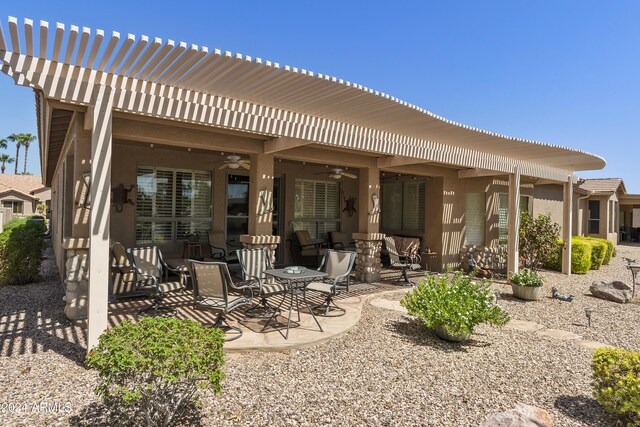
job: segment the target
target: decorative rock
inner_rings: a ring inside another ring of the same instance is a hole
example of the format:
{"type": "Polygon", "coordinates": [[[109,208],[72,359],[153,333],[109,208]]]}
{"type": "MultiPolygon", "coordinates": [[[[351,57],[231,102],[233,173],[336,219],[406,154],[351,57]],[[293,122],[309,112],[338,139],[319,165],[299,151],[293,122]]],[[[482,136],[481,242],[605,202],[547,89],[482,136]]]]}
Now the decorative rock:
{"type": "Polygon", "coordinates": [[[354,235],[357,256],[356,257],[354,272],[357,280],[368,283],[379,281],[382,268],[380,257],[380,252],[382,248],[382,241],[377,239],[385,236],[376,234],[371,236],[371,240],[366,240],[363,238],[355,238],[354,235]]]}
{"type": "Polygon", "coordinates": [[[632,297],[632,291],[631,287],[624,283],[619,281],[614,281],[609,283],[600,281],[594,281],[590,287],[590,291],[595,297],[619,303],[628,303],[632,297]]]}
{"type": "Polygon", "coordinates": [[[517,330],[525,332],[532,332],[540,330],[546,328],[543,325],[529,321],[522,320],[516,319],[511,319],[505,328],[510,329],[517,330]]]}
{"type": "Polygon", "coordinates": [[[537,407],[524,404],[518,403],[514,409],[504,412],[492,415],[479,426],[484,427],[554,427],[555,425],[549,414],[546,410],[537,407]]]}
{"type": "Polygon", "coordinates": [[[498,247],[489,247],[473,245],[460,248],[460,258],[462,267],[465,271],[469,269],[469,259],[471,258],[476,262],[477,266],[485,269],[502,271],[506,270],[507,252],[507,248],[505,244],[498,247]]]}
{"type": "Polygon", "coordinates": [[[66,289],[65,300],[66,304],[64,310],[65,315],[71,320],[87,319],[88,278],[89,269],[88,266],[88,253],[80,253],[69,258],[65,263],[66,277],[66,289]]]}

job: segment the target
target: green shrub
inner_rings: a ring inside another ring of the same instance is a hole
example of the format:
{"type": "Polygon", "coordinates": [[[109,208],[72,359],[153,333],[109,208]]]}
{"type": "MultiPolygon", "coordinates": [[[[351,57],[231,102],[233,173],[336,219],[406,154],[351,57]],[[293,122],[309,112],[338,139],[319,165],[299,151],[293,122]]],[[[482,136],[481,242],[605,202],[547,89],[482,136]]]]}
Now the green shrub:
{"type": "MultiPolygon", "coordinates": [[[[576,236],[572,237],[572,274],[586,274],[591,267],[591,245],[585,242],[583,238],[576,236]]],[[[562,271],[562,262],[563,240],[559,239],[556,244],[555,248],[552,249],[552,253],[545,264],[545,268],[556,271],[562,271]]]]}
{"type": "Polygon", "coordinates": [[[537,218],[533,218],[527,210],[521,212],[521,218],[519,232],[519,254],[524,260],[524,266],[535,271],[545,264],[552,253],[560,234],[560,226],[556,223],[552,222],[550,215],[544,215],[540,214],[537,218]]]}
{"type": "Polygon", "coordinates": [[[640,352],[632,350],[627,351],[619,348],[601,348],[594,353],[592,365],[594,397],[607,411],[619,417],[622,422],[628,426],[640,426],[640,352]]]}
{"type": "Polygon", "coordinates": [[[543,285],[543,278],[536,272],[532,270],[527,268],[523,268],[516,273],[512,273],[509,277],[510,283],[525,286],[538,287],[543,285]]]}
{"type": "Polygon", "coordinates": [[[592,259],[592,246],[579,237],[575,236],[572,239],[572,273],[577,274],[586,274],[591,269],[592,259]]]}
{"type": "Polygon", "coordinates": [[[221,382],[224,376],[221,368],[224,362],[223,353],[223,332],[215,328],[205,328],[197,322],[172,318],[144,318],[138,323],[125,322],[107,331],[100,336],[98,345],[89,352],[86,361],[87,366],[96,369],[99,375],[99,383],[95,391],[108,407],[139,425],[154,426],[165,426],[177,419],[194,400],[197,388],[207,388],[215,392],[221,392],[221,382]]]}
{"type": "Polygon", "coordinates": [[[422,279],[417,287],[407,293],[401,301],[401,305],[406,308],[409,314],[417,317],[429,328],[443,327],[450,335],[464,335],[472,333],[475,326],[482,323],[487,323],[497,326],[503,326],[508,322],[509,316],[507,312],[493,303],[495,296],[490,287],[490,282],[483,280],[476,283],[472,282],[472,278],[459,271],[452,275],[448,271],[446,275],[439,276],[429,275],[422,279]]]}
{"type": "Polygon", "coordinates": [[[584,238],[579,238],[584,242],[585,242],[591,246],[591,269],[595,270],[599,270],[603,263],[607,250],[607,246],[603,239],[588,237],[584,238]]]}
{"type": "Polygon", "coordinates": [[[43,235],[45,231],[44,221],[36,221],[20,218],[11,221],[4,226],[4,230],[0,235],[0,284],[23,284],[35,281],[40,278],[40,267],[45,246],[43,235]]]}
{"type": "Polygon", "coordinates": [[[606,244],[606,251],[603,260],[602,265],[609,265],[612,257],[615,256],[615,247],[611,240],[592,237],[586,237],[585,239],[591,242],[595,241],[606,244]]]}

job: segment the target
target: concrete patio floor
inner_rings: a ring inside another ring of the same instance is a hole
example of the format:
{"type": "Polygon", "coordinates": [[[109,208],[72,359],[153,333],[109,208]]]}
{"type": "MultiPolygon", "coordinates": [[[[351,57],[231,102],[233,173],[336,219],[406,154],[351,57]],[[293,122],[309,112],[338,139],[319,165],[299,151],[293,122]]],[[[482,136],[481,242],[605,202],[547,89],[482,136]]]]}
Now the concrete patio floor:
{"type": "MultiPolygon", "coordinates": [[[[240,338],[225,343],[224,350],[231,352],[254,351],[282,351],[317,344],[342,335],[355,326],[360,318],[364,304],[371,297],[386,293],[411,288],[392,283],[399,278],[398,270],[382,270],[382,281],[374,283],[351,283],[348,292],[344,292],[335,297],[335,302],[347,311],[343,317],[328,317],[316,316],[323,329],[322,333],[301,300],[299,323],[295,305],[292,312],[292,319],[288,339],[283,338],[286,331],[289,302],[288,295],[281,307],[281,313],[262,331],[268,319],[251,318],[244,316],[243,308],[228,315],[227,320],[231,326],[239,326],[244,333],[240,338]]],[[[214,313],[194,309],[192,292],[188,290],[184,292],[167,295],[164,299],[165,304],[178,310],[177,317],[194,320],[206,325],[213,324],[216,317],[214,313]]],[[[122,300],[109,305],[109,318],[110,326],[114,326],[125,320],[135,320],[137,312],[151,304],[151,299],[122,300]]],[[[323,303],[323,295],[309,290],[307,297],[310,306],[323,303]]],[[[424,276],[425,272],[415,271],[408,274],[411,281],[416,283],[424,276]]],[[[269,305],[278,306],[284,296],[280,295],[269,298],[269,305]]]]}

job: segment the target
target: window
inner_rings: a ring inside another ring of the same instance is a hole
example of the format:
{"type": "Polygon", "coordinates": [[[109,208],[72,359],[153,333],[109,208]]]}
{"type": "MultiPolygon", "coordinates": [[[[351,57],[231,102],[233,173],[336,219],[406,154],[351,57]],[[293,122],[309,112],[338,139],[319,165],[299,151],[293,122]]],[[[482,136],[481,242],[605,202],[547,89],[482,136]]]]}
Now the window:
{"type": "Polygon", "coordinates": [[[465,245],[485,245],[486,213],[486,194],[483,192],[469,192],[465,194],[465,245]]]}
{"type": "Polygon", "coordinates": [[[589,212],[589,234],[599,234],[600,230],[600,200],[589,200],[588,204],[589,212]]]}
{"type": "Polygon", "coordinates": [[[136,235],[136,244],[159,243],[174,243],[195,231],[205,232],[211,229],[211,172],[148,167],[140,167],[137,172],[136,235]]]}
{"type": "Polygon", "coordinates": [[[424,180],[423,180],[401,181],[382,183],[382,190],[381,224],[384,231],[411,231],[424,232],[425,187],[424,180]]]}
{"type": "Polygon", "coordinates": [[[340,227],[339,194],[339,184],[335,181],[327,181],[300,179],[295,179],[295,209],[294,216],[295,220],[293,224],[294,230],[307,230],[312,238],[328,239],[328,233],[332,231],[339,231],[340,227]]]}
{"type": "MultiPolygon", "coordinates": [[[[499,196],[499,244],[508,244],[508,217],[509,197],[507,193],[500,193],[499,196]]],[[[530,196],[520,196],[520,213],[526,211],[530,211],[530,196]]]]}
{"type": "Polygon", "coordinates": [[[241,175],[229,175],[227,179],[227,215],[226,219],[227,235],[227,241],[234,242],[238,242],[240,236],[248,233],[249,203],[249,177],[241,175]]]}
{"type": "Polygon", "coordinates": [[[13,214],[22,214],[23,212],[23,201],[11,200],[6,200],[2,202],[3,209],[4,208],[9,208],[11,209],[13,214]]]}

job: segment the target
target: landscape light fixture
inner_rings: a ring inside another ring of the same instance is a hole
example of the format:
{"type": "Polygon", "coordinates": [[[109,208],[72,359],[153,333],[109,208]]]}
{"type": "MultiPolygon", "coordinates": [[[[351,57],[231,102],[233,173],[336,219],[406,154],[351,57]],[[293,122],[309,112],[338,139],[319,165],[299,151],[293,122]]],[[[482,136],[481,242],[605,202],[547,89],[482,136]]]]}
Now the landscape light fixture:
{"type": "Polygon", "coordinates": [[[592,314],[594,310],[592,307],[585,307],[584,309],[588,322],[588,326],[591,327],[591,320],[592,314]]]}

